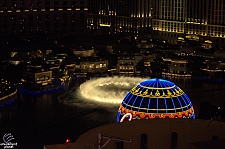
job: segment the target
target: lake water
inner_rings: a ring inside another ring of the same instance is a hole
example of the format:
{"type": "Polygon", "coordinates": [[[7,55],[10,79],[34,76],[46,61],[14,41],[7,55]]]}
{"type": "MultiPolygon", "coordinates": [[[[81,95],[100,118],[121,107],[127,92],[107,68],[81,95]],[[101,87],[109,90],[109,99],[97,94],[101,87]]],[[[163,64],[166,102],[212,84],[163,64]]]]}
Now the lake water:
{"type": "MultiPolygon", "coordinates": [[[[118,105],[111,105],[102,103],[100,104],[83,100],[77,93],[80,84],[86,80],[76,80],[69,84],[65,84],[65,89],[50,94],[36,95],[19,95],[15,105],[9,108],[2,108],[0,114],[0,143],[4,143],[1,137],[6,133],[11,133],[15,139],[13,142],[17,142],[18,146],[14,148],[29,149],[39,149],[43,148],[43,145],[50,144],[65,143],[66,138],[74,141],[83,133],[93,128],[106,124],[115,122],[117,113],[118,105]],[[62,104],[64,100],[68,104],[62,104]]],[[[206,83],[200,82],[194,82],[189,79],[184,79],[168,78],[172,81],[183,90],[184,90],[191,100],[194,106],[196,113],[198,114],[199,103],[206,100],[214,105],[221,106],[225,100],[225,86],[221,83],[210,82],[206,83]]]]}

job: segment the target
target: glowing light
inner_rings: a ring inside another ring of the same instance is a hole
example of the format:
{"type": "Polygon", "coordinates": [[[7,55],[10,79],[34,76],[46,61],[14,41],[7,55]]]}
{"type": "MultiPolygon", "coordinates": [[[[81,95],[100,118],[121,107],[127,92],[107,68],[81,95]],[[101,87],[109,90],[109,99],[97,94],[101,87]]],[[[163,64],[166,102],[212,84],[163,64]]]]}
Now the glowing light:
{"type": "Polygon", "coordinates": [[[173,83],[169,81],[161,79],[151,79],[139,83],[130,90],[124,98],[124,99],[121,103],[118,111],[117,122],[123,122],[130,112],[132,119],[144,119],[165,118],[188,118],[195,119],[195,115],[193,106],[190,100],[186,94],[177,86],[173,83]]]}
{"type": "Polygon", "coordinates": [[[127,118],[128,116],[130,122],[132,119],[132,114],[131,113],[127,113],[121,118],[120,122],[123,122],[125,118],[127,118]]]}
{"type": "Polygon", "coordinates": [[[12,93],[1,98],[0,99],[1,100],[3,100],[11,96],[12,96],[17,93],[17,89],[16,91],[12,93]]]}
{"type": "Polygon", "coordinates": [[[124,97],[127,93],[132,87],[137,85],[140,82],[147,79],[142,78],[132,77],[108,77],[106,78],[100,78],[87,81],[80,85],[80,92],[82,95],[84,97],[88,99],[100,102],[110,103],[114,103],[116,104],[121,103],[124,97]]]}
{"type": "Polygon", "coordinates": [[[66,139],[66,143],[69,143],[70,141],[70,139],[66,139]]]}
{"type": "Polygon", "coordinates": [[[100,26],[109,27],[112,25],[106,24],[100,24],[100,26]]]}

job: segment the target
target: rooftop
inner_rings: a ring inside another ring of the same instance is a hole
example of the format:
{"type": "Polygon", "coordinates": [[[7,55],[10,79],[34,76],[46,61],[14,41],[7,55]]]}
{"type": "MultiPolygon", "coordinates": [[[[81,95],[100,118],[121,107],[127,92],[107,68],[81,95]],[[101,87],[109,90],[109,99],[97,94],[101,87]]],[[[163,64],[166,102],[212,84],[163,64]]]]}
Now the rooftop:
{"type": "MultiPolygon", "coordinates": [[[[73,143],[65,144],[46,145],[44,149],[56,149],[60,148],[61,149],[74,148],[79,149],[88,148],[88,147],[93,149],[98,147],[98,134],[100,133],[104,136],[123,139],[127,140],[131,139],[133,143],[123,142],[124,149],[135,149],[140,148],[141,138],[141,134],[147,134],[147,143],[148,148],[158,148],[169,149],[171,146],[171,136],[172,132],[177,132],[177,142],[176,144],[178,149],[189,149],[190,143],[197,145],[198,144],[193,142],[197,142],[208,141],[212,140],[212,136],[216,135],[220,139],[225,138],[225,123],[216,121],[203,120],[197,119],[198,120],[186,119],[155,119],[151,121],[147,120],[134,121],[130,122],[118,123],[114,123],[95,128],[87,132],[82,135],[73,143]]],[[[117,142],[112,140],[103,148],[108,149],[116,148],[117,142]]],[[[220,145],[221,140],[209,146],[216,148],[219,142],[220,145]]],[[[101,147],[108,139],[101,138],[101,147]]]]}

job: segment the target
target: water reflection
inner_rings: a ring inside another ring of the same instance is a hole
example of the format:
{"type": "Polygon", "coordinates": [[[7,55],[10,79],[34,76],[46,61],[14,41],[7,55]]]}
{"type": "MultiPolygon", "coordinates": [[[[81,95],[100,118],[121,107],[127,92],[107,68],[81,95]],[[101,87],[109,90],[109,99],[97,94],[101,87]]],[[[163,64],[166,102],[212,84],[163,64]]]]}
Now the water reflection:
{"type": "MultiPolygon", "coordinates": [[[[98,126],[116,121],[116,118],[118,107],[117,105],[113,106],[104,104],[97,104],[93,102],[82,100],[77,92],[78,86],[86,80],[77,80],[69,84],[65,84],[65,89],[51,94],[35,95],[22,95],[18,94],[16,105],[8,108],[2,108],[0,112],[0,134],[8,133],[12,133],[19,143],[24,148],[35,148],[32,146],[37,146],[42,149],[44,144],[63,143],[66,137],[70,137],[72,142],[80,135],[90,129],[98,126]],[[62,104],[64,100],[66,104],[62,104]]],[[[203,82],[198,82],[194,81],[189,78],[185,79],[177,78],[169,78],[169,80],[173,82],[183,90],[190,98],[194,106],[196,114],[198,114],[198,109],[200,102],[208,100],[213,105],[221,106],[224,102],[225,93],[224,91],[225,87],[223,83],[203,82]]]]}

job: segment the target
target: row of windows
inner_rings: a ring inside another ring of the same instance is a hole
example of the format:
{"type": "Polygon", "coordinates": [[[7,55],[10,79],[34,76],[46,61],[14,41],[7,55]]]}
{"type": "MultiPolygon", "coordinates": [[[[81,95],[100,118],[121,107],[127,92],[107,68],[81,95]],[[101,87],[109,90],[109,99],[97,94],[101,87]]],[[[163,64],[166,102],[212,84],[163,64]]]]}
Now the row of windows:
{"type": "Polygon", "coordinates": [[[185,67],[185,64],[173,64],[173,67],[185,67]]]}
{"type": "Polygon", "coordinates": [[[163,6],[167,7],[171,5],[172,4],[173,7],[182,7],[183,5],[182,1],[181,3],[176,3],[178,2],[172,3],[174,2],[171,3],[171,1],[166,2],[168,3],[162,2],[162,7],[165,7],[163,6]]]}
{"type": "Polygon", "coordinates": [[[50,30],[50,28],[47,28],[43,29],[39,27],[35,28],[37,29],[31,28],[28,30],[24,30],[26,29],[22,28],[18,30],[14,28],[13,27],[11,31],[7,31],[4,29],[2,30],[2,34],[3,32],[6,36],[8,33],[8,35],[12,33],[19,33],[32,34],[36,32],[49,33],[68,33],[72,32],[73,33],[78,31],[83,32],[84,30],[84,28],[80,28],[76,29],[77,28],[73,28],[67,29],[69,28],[64,28],[60,30],[59,28],[54,28],[50,30]]]}
{"type": "Polygon", "coordinates": [[[86,10],[88,9],[83,6],[78,7],[74,6],[69,7],[65,6],[61,7],[55,6],[52,8],[50,6],[46,6],[42,9],[43,8],[33,9],[34,8],[27,9],[21,8],[17,10],[18,9],[13,9],[3,8],[3,12],[21,12],[34,11],[32,12],[41,11],[60,11],[65,10],[63,11],[74,10],[86,10]]]}
{"type": "Polygon", "coordinates": [[[101,64],[81,64],[80,68],[83,69],[92,69],[96,68],[97,69],[102,68],[106,68],[107,66],[107,64],[105,63],[101,64]]]}
{"type": "Polygon", "coordinates": [[[2,4],[3,7],[20,7],[29,6],[33,6],[38,5],[36,6],[45,5],[70,5],[68,6],[73,5],[79,4],[80,5],[84,5],[84,0],[79,0],[81,1],[77,0],[67,1],[63,0],[65,1],[43,1],[39,0],[35,3],[34,4],[32,0],[26,1],[26,2],[25,4],[25,0],[21,1],[23,0],[19,1],[11,1],[11,3],[8,1],[4,1],[2,4]],[[78,1],[78,3],[76,2],[78,1]]]}
{"type": "MultiPolygon", "coordinates": [[[[61,10],[59,9],[65,10],[69,9],[76,10],[76,1],[74,0],[70,2],[66,1],[63,1],[61,4],[60,1],[54,1],[54,4],[53,1],[42,1],[38,0],[37,3],[34,4],[32,1],[28,1],[26,4],[24,1],[18,2],[12,1],[14,2],[3,2],[3,12],[16,12],[33,11],[33,10],[37,11],[41,11],[46,10],[44,11],[55,10],[61,10]]],[[[80,0],[79,7],[80,10],[84,10],[84,1],[82,0],[80,0]]]]}
{"type": "Polygon", "coordinates": [[[15,16],[17,15],[7,16],[3,17],[3,21],[6,22],[11,21],[16,22],[18,20],[24,22],[26,20],[32,21],[35,20],[41,20],[42,18],[47,21],[48,20],[60,20],[58,19],[62,18],[62,20],[69,20],[67,19],[75,20],[77,16],[78,18],[79,16],[79,20],[84,20],[85,15],[84,14],[84,13],[75,14],[71,13],[73,14],[58,14],[50,15],[51,14],[40,15],[39,14],[31,15],[27,16],[23,15],[18,16],[20,15],[15,16]]]}

